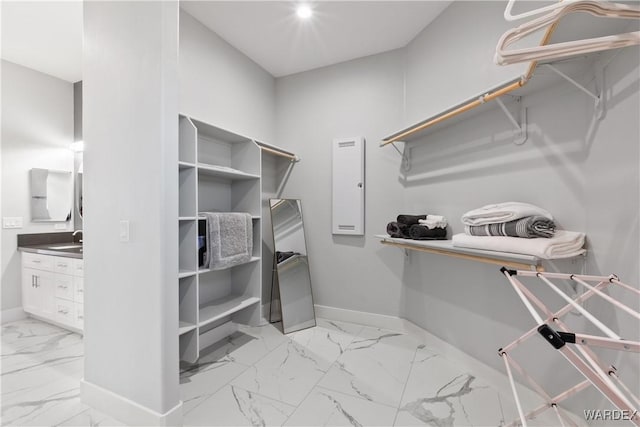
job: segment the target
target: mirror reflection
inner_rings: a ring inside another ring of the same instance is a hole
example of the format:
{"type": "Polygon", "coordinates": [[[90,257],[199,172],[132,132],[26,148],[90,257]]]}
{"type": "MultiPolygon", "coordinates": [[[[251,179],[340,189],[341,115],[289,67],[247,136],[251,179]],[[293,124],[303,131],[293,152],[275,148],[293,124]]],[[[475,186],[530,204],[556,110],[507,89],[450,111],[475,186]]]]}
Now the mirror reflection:
{"type": "Polygon", "coordinates": [[[72,173],[67,171],[58,171],[46,169],[34,168],[30,172],[31,202],[31,220],[35,222],[43,222],[47,221],[56,222],[61,222],[70,220],[73,200],[73,182],[72,173]]]}
{"type": "Polygon", "coordinates": [[[274,242],[274,281],[272,289],[272,311],[271,320],[281,320],[283,332],[288,333],[314,326],[316,325],[307,252],[301,206],[300,200],[288,199],[270,199],[271,216],[274,242]]]}

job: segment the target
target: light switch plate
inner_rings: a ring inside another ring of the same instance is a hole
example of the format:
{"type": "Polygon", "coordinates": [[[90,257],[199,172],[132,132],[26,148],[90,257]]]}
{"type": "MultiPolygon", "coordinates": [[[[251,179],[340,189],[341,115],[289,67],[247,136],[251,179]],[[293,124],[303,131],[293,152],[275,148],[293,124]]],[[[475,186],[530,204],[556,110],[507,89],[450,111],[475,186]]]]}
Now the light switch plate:
{"type": "Polygon", "coordinates": [[[6,229],[19,229],[23,227],[23,218],[21,217],[3,217],[3,228],[6,229]]]}
{"type": "Polygon", "coordinates": [[[120,242],[128,242],[129,240],[129,221],[127,220],[121,220],[119,223],[119,236],[120,242]]]}

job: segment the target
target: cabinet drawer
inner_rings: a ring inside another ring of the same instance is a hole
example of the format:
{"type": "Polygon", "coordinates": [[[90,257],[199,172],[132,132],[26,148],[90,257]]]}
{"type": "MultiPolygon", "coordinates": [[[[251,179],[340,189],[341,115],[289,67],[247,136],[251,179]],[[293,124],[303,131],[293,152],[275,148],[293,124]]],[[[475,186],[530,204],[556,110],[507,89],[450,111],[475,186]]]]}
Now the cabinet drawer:
{"type": "Polygon", "coordinates": [[[53,257],[53,271],[57,273],[72,275],[74,271],[74,262],[73,264],[74,259],[70,258],[60,257],[53,257]]]}
{"type": "Polygon", "coordinates": [[[53,271],[53,257],[44,255],[35,254],[23,252],[22,255],[22,264],[23,268],[29,268],[47,271],[53,271]]]}
{"type": "Polygon", "coordinates": [[[71,326],[75,326],[76,321],[75,306],[74,302],[58,298],[56,298],[56,307],[55,320],[60,323],[71,326]]]}
{"type": "Polygon", "coordinates": [[[74,300],[74,280],[73,276],[62,274],[52,274],[55,292],[55,297],[66,299],[72,301],[74,300]]]}
{"type": "Polygon", "coordinates": [[[84,279],[80,277],[74,277],[74,293],[73,300],[77,303],[83,303],[84,299],[84,279]]]}
{"type": "Polygon", "coordinates": [[[84,274],[84,263],[83,259],[74,259],[73,270],[73,275],[82,277],[84,274]]]}
{"type": "Polygon", "coordinates": [[[79,329],[84,329],[84,311],[83,304],[80,304],[76,303],[75,306],[75,326],[79,329]]]}

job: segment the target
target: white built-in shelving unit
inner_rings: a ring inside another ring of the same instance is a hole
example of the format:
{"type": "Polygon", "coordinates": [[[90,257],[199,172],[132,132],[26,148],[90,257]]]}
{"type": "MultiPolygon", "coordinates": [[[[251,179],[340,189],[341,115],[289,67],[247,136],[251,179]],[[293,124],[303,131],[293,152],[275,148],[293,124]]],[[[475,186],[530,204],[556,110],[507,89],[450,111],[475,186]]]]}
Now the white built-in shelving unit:
{"type": "Polygon", "coordinates": [[[202,349],[232,333],[238,323],[259,324],[262,289],[262,261],[261,254],[262,240],[261,217],[261,147],[250,139],[185,116],[179,115],[179,210],[177,219],[179,224],[179,322],[180,360],[191,363],[196,362],[202,349]],[[204,234],[204,220],[197,213],[207,211],[230,212],[245,212],[251,214],[253,219],[253,257],[249,262],[226,269],[205,269],[199,266],[198,249],[198,234],[204,234]]]}

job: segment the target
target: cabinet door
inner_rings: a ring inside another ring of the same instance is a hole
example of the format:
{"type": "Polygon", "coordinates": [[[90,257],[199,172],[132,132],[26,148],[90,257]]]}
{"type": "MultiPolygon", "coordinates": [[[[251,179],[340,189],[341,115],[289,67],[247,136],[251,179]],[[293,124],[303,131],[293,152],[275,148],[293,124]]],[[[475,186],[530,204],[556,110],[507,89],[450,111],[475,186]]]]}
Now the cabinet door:
{"type": "Polygon", "coordinates": [[[39,294],[36,287],[36,277],[43,272],[29,268],[23,268],[22,273],[22,302],[24,311],[30,313],[37,314],[41,313],[39,309],[40,305],[38,301],[39,294]]]}
{"type": "Polygon", "coordinates": [[[74,258],[58,257],[53,257],[53,271],[61,274],[72,275],[74,272],[74,258]]]}
{"type": "Polygon", "coordinates": [[[33,273],[34,277],[35,299],[36,311],[33,313],[48,318],[53,319],[55,316],[55,292],[53,274],[48,272],[34,270],[33,273]]]}
{"type": "Polygon", "coordinates": [[[337,139],[333,141],[332,184],[332,234],[364,235],[365,199],[364,183],[365,171],[365,146],[363,137],[353,137],[355,138],[337,139]]]}
{"type": "Polygon", "coordinates": [[[73,300],[78,303],[83,303],[84,301],[84,279],[81,277],[74,277],[74,293],[73,300]]]}
{"type": "Polygon", "coordinates": [[[75,327],[82,330],[84,329],[84,311],[83,304],[76,303],[75,306],[75,327]]]}
{"type": "Polygon", "coordinates": [[[73,301],[75,296],[74,287],[74,277],[69,275],[65,274],[52,273],[52,277],[54,286],[54,293],[56,297],[73,301]]]}
{"type": "Polygon", "coordinates": [[[59,298],[55,298],[55,320],[63,325],[74,326],[76,325],[75,303],[71,301],[59,298]]]}

